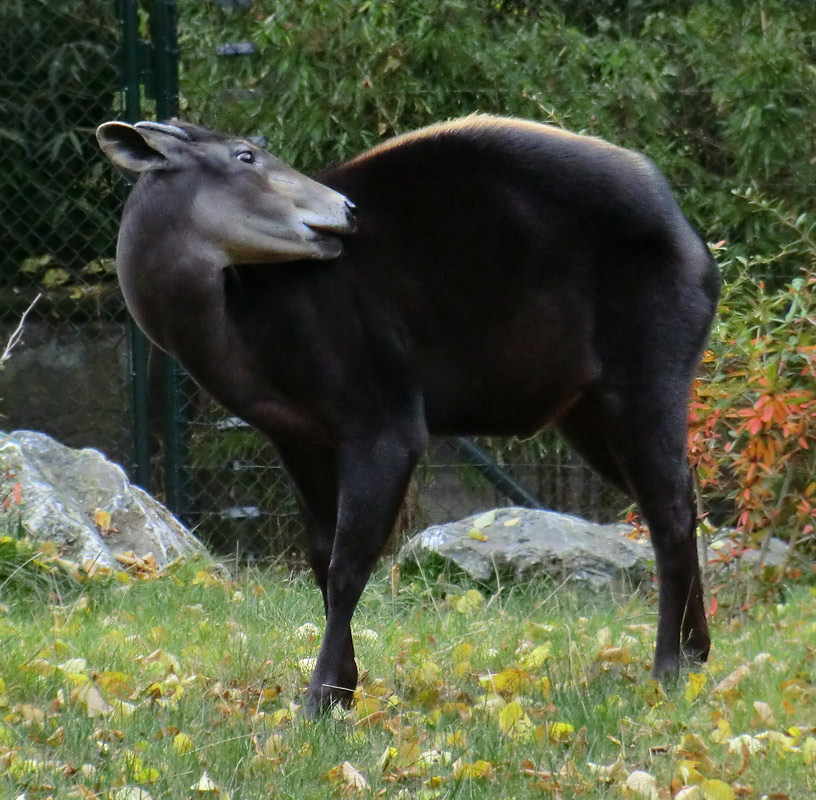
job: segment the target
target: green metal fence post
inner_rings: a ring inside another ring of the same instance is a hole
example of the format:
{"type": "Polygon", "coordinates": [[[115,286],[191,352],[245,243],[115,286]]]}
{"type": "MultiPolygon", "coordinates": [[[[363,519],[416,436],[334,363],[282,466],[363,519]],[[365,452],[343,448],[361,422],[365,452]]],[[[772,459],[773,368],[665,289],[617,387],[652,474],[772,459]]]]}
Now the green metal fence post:
{"type": "Polygon", "coordinates": [[[151,34],[153,42],[155,65],[156,103],[157,116],[159,120],[165,120],[178,114],[178,61],[176,0],[154,0],[151,15],[151,34]]]}
{"type": "MultiPolygon", "coordinates": [[[[175,360],[164,354],[162,362],[165,489],[167,506],[176,515],[183,519],[187,515],[188,487],[186,463],[187,420],[185,410],[185,374],[175,360]]],[[[176,0],[154,0],[151,15],[151,30],[154,57],[157,119],[164,121],[178,114],[178,76],[177,17],[176,0]]]]}
{"type": "Polygon", "coordinates": [[[516,504],[525,507],[536,509],[546,508],[542,500],[517,481],[508,471],[499,466],[490,455],[471,440],[463,437],[457,437],[454,442],[458,453],[485,478],[493,485],[495,489],[516,504]]]}
{"type": "MultiPolygon", "coordinates": [[[[148,342],[131,318],[128,323],[128,331],[131,365],[131,393],[133,436],[133,459],[132,474],[134,481],[146,491],[150,491],[150,441],[149,406],[148,342]]],[[[125,121],[136,122],[141,118],[141,66],[139,34],[138,0],[117,0],[122,39],[121,56],[121,73],[125,104],[124,115],[125,121]]]]}

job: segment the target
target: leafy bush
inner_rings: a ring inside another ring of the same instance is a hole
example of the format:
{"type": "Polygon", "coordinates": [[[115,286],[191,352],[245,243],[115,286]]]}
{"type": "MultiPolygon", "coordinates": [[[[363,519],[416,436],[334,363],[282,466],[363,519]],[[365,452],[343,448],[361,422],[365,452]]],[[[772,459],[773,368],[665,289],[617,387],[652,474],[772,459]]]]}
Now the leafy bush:
{"type": "Polygon", "coordinates": [[[768,267],[769,259],[734,257],[725,262],[729,272],[736,276],[726,284],[711,350],[705,356],[703,377],[697,382],[692,403],[690,448],[701,477],[701,487],[711,506],[726,497],[748,544],[763,534],[779,534],[795,542],[802,535],[812,544],[816,537],[816,382],[816,219],[806,214],[792,215],[754,192],[742,196],[756,215],[788,230],[792,243],[772,260],[788,273],[796,269],[799,275],[775,290],[752,276],[768,267]]]}

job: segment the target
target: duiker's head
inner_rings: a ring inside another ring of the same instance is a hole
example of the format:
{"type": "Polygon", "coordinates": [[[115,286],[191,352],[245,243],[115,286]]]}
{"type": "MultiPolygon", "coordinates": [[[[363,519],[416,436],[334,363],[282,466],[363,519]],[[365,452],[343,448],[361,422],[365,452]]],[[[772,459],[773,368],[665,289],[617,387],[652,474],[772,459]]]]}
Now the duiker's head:
{"type": "Polygon", "coordinates": [[[223,136],[186,123],[165,124],[143,121],[132,125],[120,122],[108,122],[99,127],[96,135],[102,150],[119,170],[132,182],[151,176],[135,200],[141,211],[149,210],[158,193],[170,192],[172,196],[157,206],[165,208],[168,200],[177,208],[189,208],[189,219],[183,219],[184,235],[191,237],[190,245],[207,247],[226,264],[282,262],[304,259],[332,259],[342,253],[342,243],[337,234],[350,234],[354,230],[353,204],[341,194],[303,175],[248,140],[223,136]]]}

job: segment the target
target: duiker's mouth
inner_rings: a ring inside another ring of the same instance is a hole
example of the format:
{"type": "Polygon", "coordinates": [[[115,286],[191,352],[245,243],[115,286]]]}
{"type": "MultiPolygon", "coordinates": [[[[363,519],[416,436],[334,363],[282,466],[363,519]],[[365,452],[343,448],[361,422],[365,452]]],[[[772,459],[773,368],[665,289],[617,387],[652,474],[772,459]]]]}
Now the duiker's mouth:
{"type": "Polygon", "coordinates": [[[342,253],[344,249],[344,242],[341,237],[325,229],[306,225],[305,228],[308,232],[301,240],[302,246],[308,248],[308,257],[320,260],[329,260],[339,257],[342,253]]]}
{"type": "Polygon", "coordinates": [[[318,234],[350,234],[356,232],[357,226],[355,213],[355,205],[344,197],[344,206],[336,212],[324,214],[314,212],[305,214],[302,219],[303,223],[318,234]]]}

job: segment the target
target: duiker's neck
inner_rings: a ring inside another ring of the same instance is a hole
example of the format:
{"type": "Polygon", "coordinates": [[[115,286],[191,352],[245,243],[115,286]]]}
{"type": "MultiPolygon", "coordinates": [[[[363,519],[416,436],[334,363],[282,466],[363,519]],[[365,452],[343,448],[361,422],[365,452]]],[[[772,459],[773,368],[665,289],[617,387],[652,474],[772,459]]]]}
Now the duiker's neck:
{"type": "Polygon", "coordinates": [[[183,193],[156,192],[152,176],[146,174],[135,186],[127,202],[117,245],[117,272],[127,306],[138,324],[153,341],[164,349],[184,360],[188,348],[211,331],[214,321],[224,321],[223,304],[224,269],[228,259],[223,251],[196,236],[188,224],[190,196],[183,193]]]}

